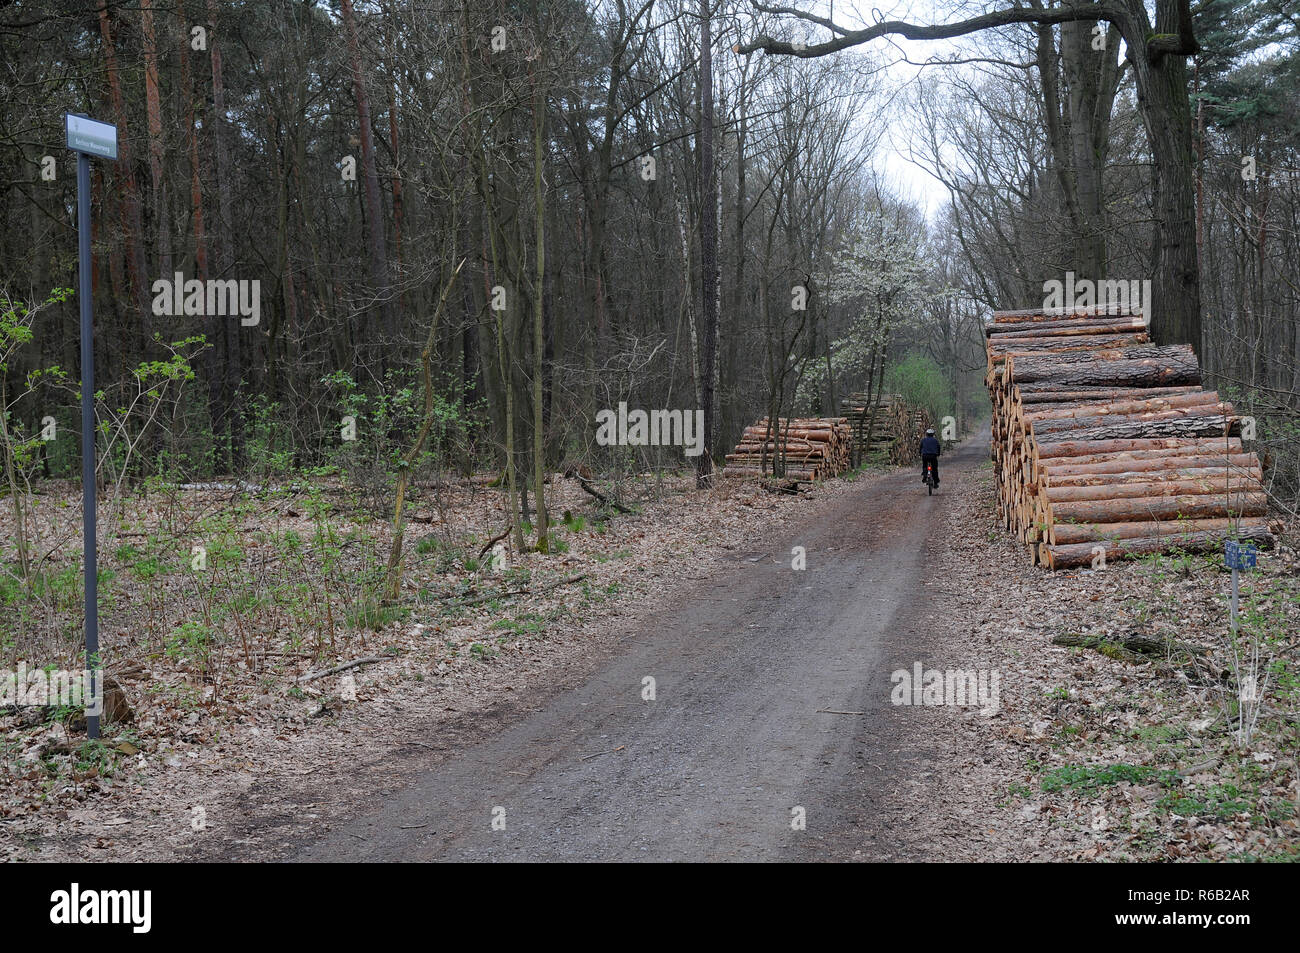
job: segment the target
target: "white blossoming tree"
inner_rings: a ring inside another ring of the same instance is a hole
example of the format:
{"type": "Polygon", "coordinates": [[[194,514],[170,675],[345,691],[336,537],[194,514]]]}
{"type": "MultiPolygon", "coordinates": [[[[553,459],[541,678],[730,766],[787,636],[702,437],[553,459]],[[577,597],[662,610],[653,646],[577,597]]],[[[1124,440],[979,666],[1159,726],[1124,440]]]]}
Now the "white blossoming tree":
{"type": "Polygon", "coordinates": [[[865,389],[871,402],[879,400],[882,371],[891,340],[902,329],[917,326],[929,299],[948,292],[936,286],[927,259],[925,226],[915,210],[905,205],[870,208],[832,258],[825,295],[828,305],[842,307],[848,319],[847,331],[833,341],[827,356],[804,370],[799,398],[804,406],[831,381],[853,382],[848,386],[865,389]]]}

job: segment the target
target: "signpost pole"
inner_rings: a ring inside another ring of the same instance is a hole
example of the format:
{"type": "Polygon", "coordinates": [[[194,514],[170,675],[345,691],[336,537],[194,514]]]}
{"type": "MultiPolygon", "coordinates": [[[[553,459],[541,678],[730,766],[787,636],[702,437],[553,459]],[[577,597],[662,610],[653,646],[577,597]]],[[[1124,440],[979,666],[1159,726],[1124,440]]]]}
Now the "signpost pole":
{"type": "MultiPolygon", "coordinates": [[[[91,700],[100,698],[102,676],[98,656],[96,495],[96,461],[94,431],[94,359],[91,288],[90,161],[88,154],[78,151],[77,156],[77,209],[79,256],[79,279],[82,441],[83,517],[83,556],[85,571],[85,632],[86,668],[91,681],[84,689],[91,700]]],[[[87,715],[88,738],[99,738],[99,716],[87,715]]]]}
{"type": "Polygon", "coordinates": [[[1226,540],[1224,551],[1225,564],[1231,571],[1230,625],[1232,635],[1235,641],[1238,628],[1239,590],[1239,570],[1251,570],[1257,566],[1257,549],[1253,543],[1242,544],[1233,540],[1226,540]]]}
{"type": "Polygon", "coordinates": [[[77,153],[77,215],[79,258],[79,284],[82,436],[83,524],[85,663],[86,681],[82,688],[87,703],[87,732],[90,739],[98,739],[100,732],[99,713],[102,709],[102,667],[99,660],[97,594],[96,472],[94,404],[94,349],[92,307],[91,211],[90,160],[91,155],[110,160],[118,159],[117,130],[113,125],[96,121],[87,116],[69,113],[65,117],[67,147],[77,153]]]}
{"type": "Polygon", "coordinates": [[[1238,596],[1239,592],[1238,579],[1238,568],[1234,562],[1231,572],[1231,630],[1234,641],[1237,633],[1238,623],[1238,596]]]}

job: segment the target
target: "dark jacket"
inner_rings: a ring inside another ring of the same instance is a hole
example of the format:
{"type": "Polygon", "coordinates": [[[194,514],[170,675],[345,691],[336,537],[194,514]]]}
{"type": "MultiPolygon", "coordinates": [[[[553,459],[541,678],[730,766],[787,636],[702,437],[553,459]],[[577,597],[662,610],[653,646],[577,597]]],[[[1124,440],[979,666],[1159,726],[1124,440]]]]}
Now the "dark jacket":
{"type": "Polygon", "coordinates": [[[921,456],[939,456],[941,452],[941,444],[933,435],[927,435],[921,442],[920,449],[921,456]]]}

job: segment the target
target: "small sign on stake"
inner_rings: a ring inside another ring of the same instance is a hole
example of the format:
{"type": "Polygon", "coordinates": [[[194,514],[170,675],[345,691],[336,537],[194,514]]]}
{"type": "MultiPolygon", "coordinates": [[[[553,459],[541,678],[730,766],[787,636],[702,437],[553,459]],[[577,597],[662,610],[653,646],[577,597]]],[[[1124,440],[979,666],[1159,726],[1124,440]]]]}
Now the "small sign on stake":
{"type": "Polygon", "coordinates": [[[1226,566],[1231,569],[1231,611],[1230,620],[1232,636],[1235,640],[1238,627],[1238,613],[1239,595],[1238,572],[1254,569],[1257,563],[1257,547],[1252,543],[1240,543],[1229,539],[1225,544],[1224,558],[1226,566]]]}
{"type": "Polygon", "coordinates": [[[1230,540],[1225,542],[1225,563],[1228,568],[1235,570],[1248,570],[1256,568],[1257,562],[1257,547],[1252,543],[1241,543],[1230,540]]]}

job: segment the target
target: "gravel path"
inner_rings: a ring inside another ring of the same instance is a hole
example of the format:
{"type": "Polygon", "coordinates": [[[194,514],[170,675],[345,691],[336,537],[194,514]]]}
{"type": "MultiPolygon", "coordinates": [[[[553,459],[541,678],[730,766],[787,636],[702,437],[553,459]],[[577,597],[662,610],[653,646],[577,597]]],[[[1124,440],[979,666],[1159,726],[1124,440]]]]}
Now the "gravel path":
{"type": "MultiPolygon", "coordinates": [[[[925,590],[942,582],[927,577],[925,553],[940,541],[945,495],[927,496],[910,468],[849,493],[769,551],[736,554],[734,568],[684,589],[591,678],[551,699],[521,720],[412,774],[399,790],[290,854],[288,859],[338,861],[751,860],[890,859],[900,841],[889,833],[905,821],[892,797],[916,775],[927,755],[904,743],[905,709],[890,705],[890,672],[926,658],[919,650],[934,636],[925,609],[925,590]],[[792,547],[806,549],[807,569],[792,570],[792,547]],[[647,678],[653,678],[654,699],[645,699],[647,678]]],[[[975,439],[944,458],[945,485],[986,458],[986,446],[975,439]]]]}

